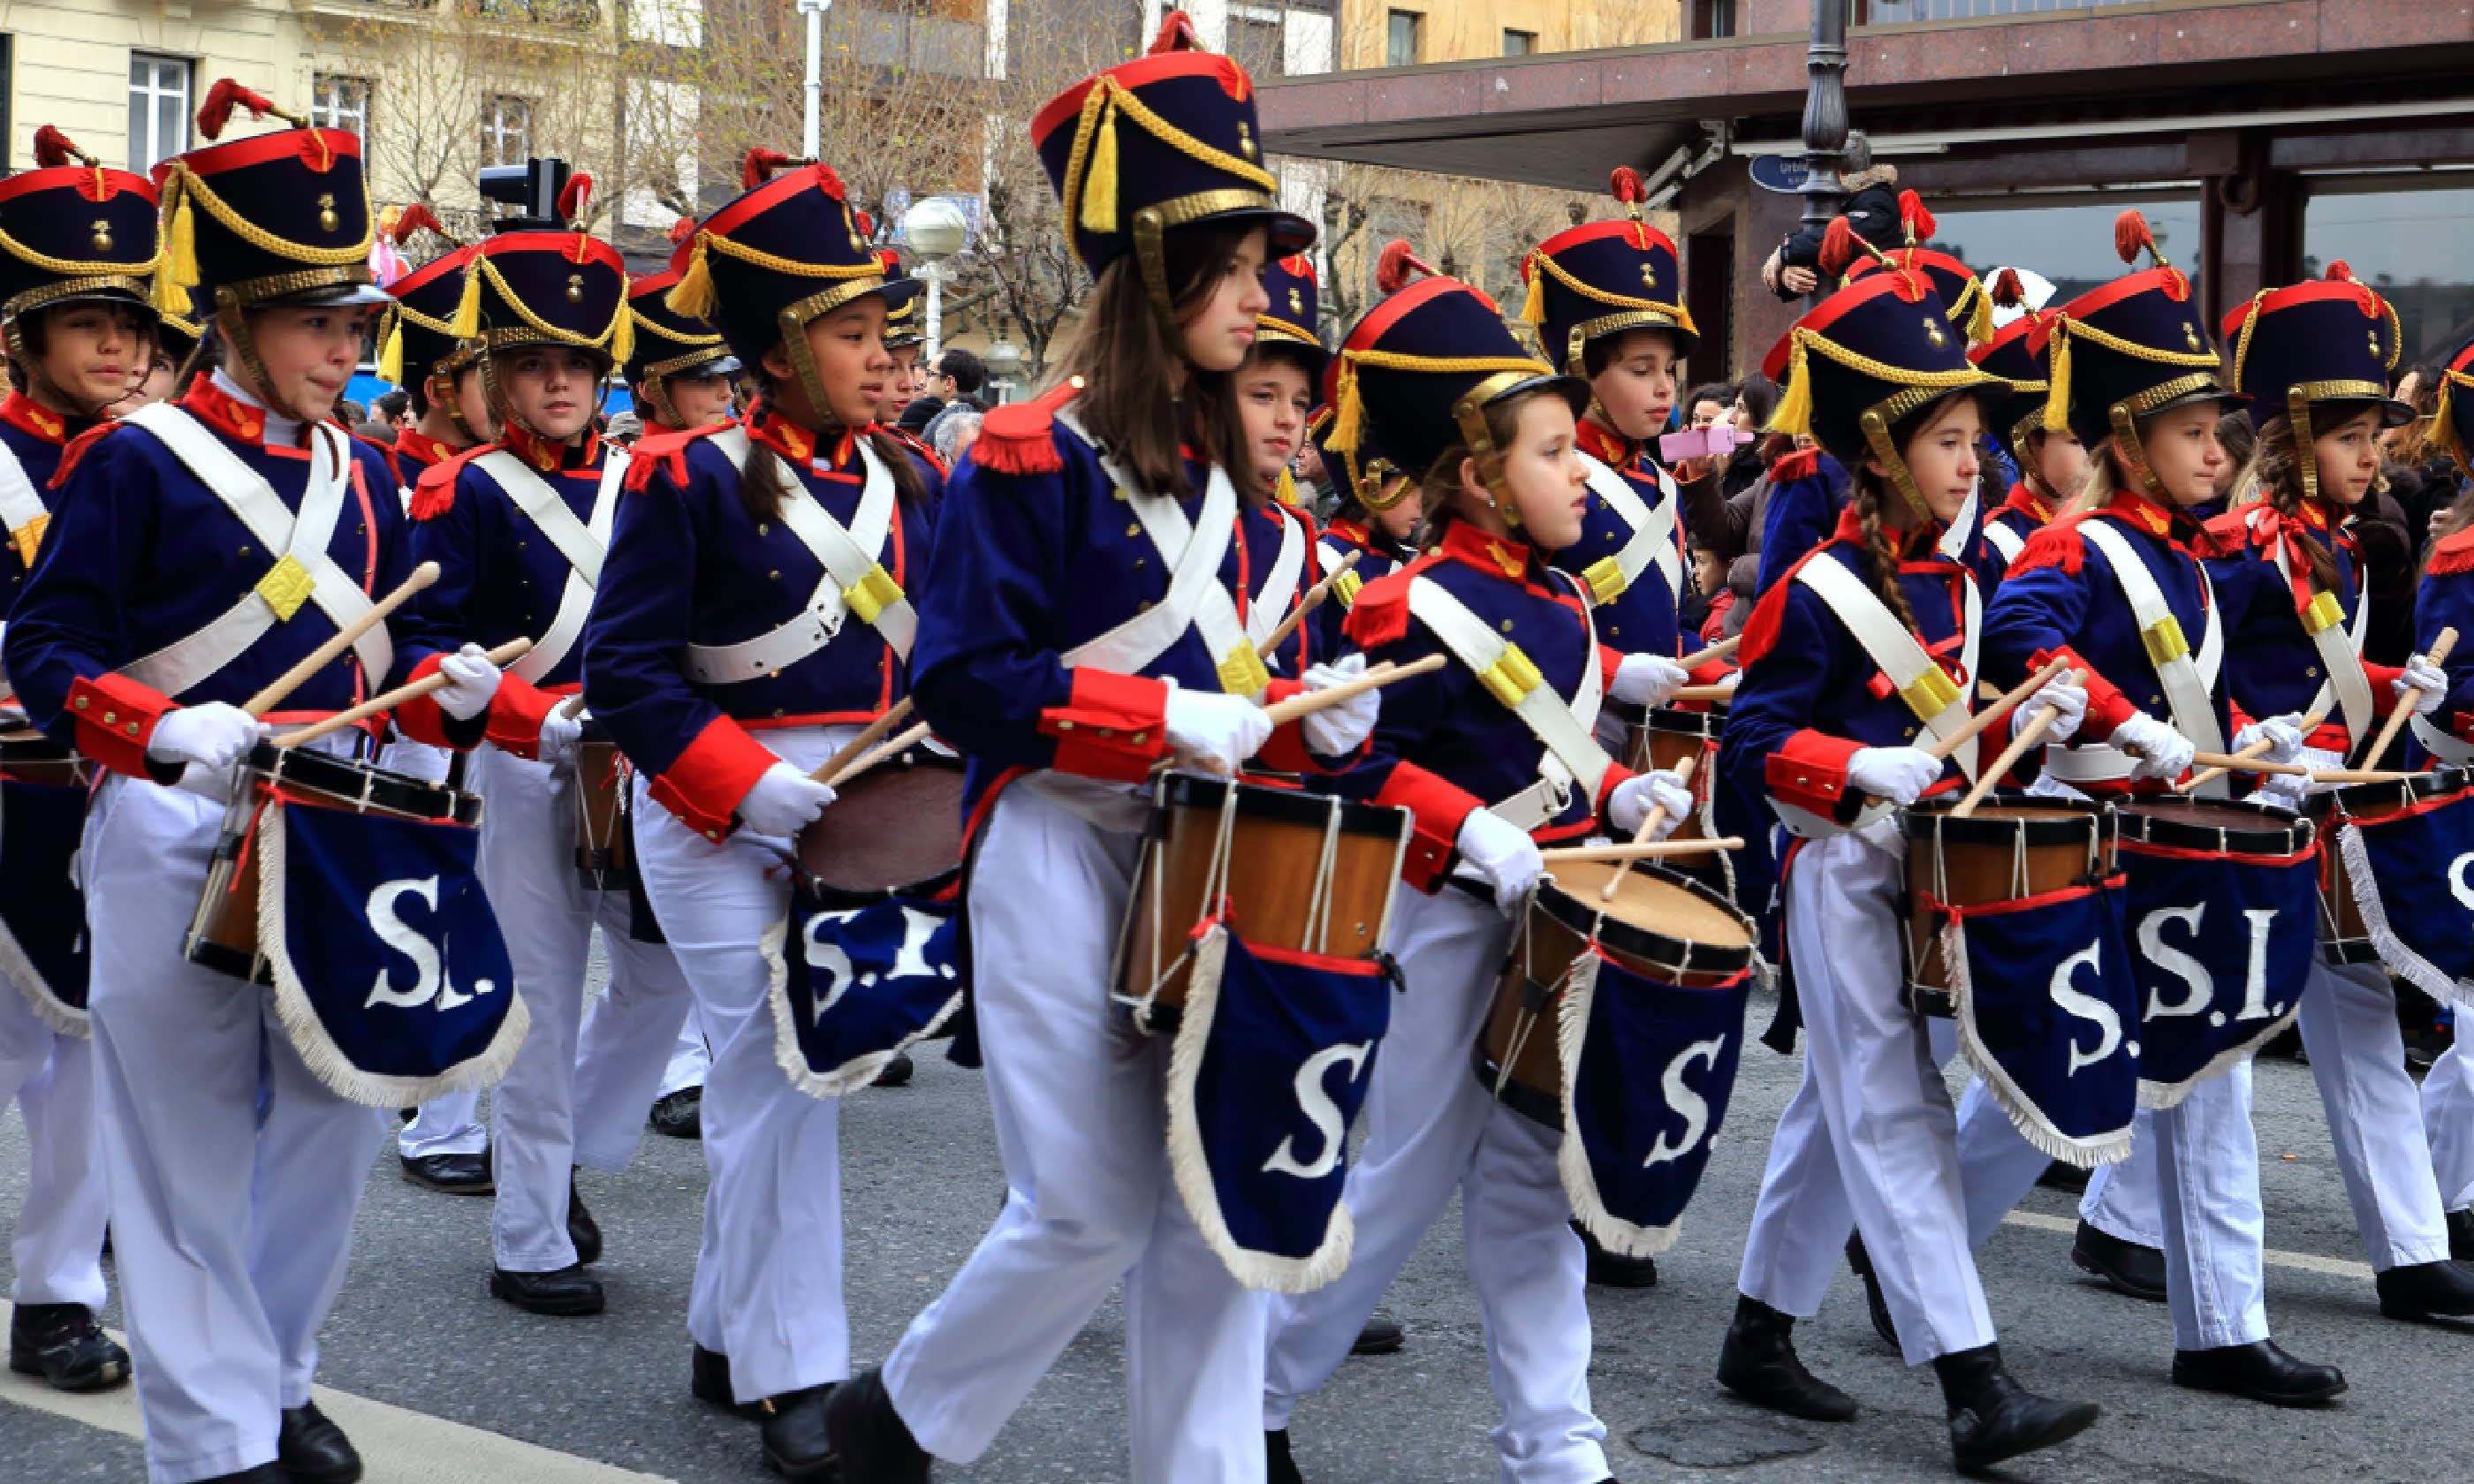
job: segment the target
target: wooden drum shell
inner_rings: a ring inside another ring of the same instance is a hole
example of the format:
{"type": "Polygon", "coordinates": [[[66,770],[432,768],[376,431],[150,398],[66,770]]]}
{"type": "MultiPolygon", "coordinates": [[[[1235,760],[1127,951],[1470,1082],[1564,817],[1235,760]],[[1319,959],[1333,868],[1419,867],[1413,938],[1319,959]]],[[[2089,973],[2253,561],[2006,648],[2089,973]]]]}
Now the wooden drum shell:
{"type": "Polygon", "coordinates": [[[1951,977],[1941,950],[1942,918],[1924,905],[1932,897],[1961,908],[2010,901],[2088,884],[2092,874],[2099,879],[2115,874],[2118,824],[2111,804],[2061,799],[1986,801],[1966,819],[1952,818],[1956,794],[1919,802],[1900,812],[1907,845],[1908,917],[1906,933],[1907,994],[1911,1007],[1928,1015],[1953,1015],[1951,977]]]}

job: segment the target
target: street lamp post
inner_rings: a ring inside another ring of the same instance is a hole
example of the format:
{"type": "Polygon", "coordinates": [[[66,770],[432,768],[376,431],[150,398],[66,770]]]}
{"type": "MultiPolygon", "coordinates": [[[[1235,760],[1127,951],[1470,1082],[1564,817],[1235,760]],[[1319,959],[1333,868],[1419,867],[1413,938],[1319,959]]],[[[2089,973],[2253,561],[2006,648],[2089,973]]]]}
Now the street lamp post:
{"type": "MultiPolygon", "coordinates": [[[[1802,189],[1806,202],[1801,225],[1817,233],[1839,213],[1844,197],[1838,174],[1850,127],[1843,82],[1847,61],[1845,32],[1850,0],[1813,0],[1810,39],[1807,50],[1808,92],[1802,124],[1807,174],[1802,189]]],[[[1817,302],[1823,289],[1817,284],[1810,300],[1817,302]]]]}
{"type": "Polygon", "coordinates": [[[1001,331],[999,335],[982,353],[982,359],[992,381],[1004,394],[990,400],[995,401],[1009,400],[1014,389],[1014,379],[1022,368],[1025,358],[1025,351],[1001,331]]]}
{"type": "Polygon", "coordinates": [[[804,112],[802,153],[809,160],[816,158],[820,151],[822,24],[833,0],[796,0],[796,9],[805,21],[805,55],[804,112]]]}
{"type": "Polygon", "coordinates": [[[941,262],[960,251],[967,243],[969,223],[959,208],[945,198],[930,197],[917,202],[905,213],[901,224],[905,238],[921,264],[920,275],[926,284],[925,343],[924,356],[931,361],[941,351],[941,262]]]}

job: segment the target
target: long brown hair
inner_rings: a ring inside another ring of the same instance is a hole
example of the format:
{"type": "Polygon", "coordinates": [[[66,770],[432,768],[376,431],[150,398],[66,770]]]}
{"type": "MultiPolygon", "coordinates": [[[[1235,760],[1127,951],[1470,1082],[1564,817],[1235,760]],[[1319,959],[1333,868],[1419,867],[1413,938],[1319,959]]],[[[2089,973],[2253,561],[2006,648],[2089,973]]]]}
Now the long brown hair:
{"type": "MultiPolygon", "coordinates": [[[[751,522],[761,525],[777,517],[784,500],[804,490],[786,461],[762,441],[751,441],[749,461],[739,483],[738,493],[741,509],[751,522]]],[[[900,504],[914,507],[924,502],[927,491],[908,450],[881,430],[862,434],[871,451],[889,469],[900,504]]],[[[760,368],[753,373],[763,388],[748,413],[747,423],[752,427],[761,422],[779,384],[760,368]]],[[[821,444],[837,438],[844,429],[837,425],[814,430],[821,444]]]]}
{"type": "MultiPolygon", "coordinates": [[[[1229,371],[1205,371],[1184,361],[1183,351],[1155,312],[1134,254],[1127,252],[1100,273],[1080,331],[1057,371],[1058,381],[1079,375],[1084,383],[1071,409],[1089,434],[1126,465],[1147,491],[1183,496],[1192,492],[1184,472],[1182,448],[1190,447],[1204,461],[1220,467],[1249,504],[1261,505],[1271,493],[1254,474],[1229,371]],[[1185,373],[1181,394],[1173,372],[1181,363],[1185,373]]],[[[1172,302],[1181,323],[1202,309],[1255,225],[1206,222],[1166,232],[1162,256],[1172,302]]]]}
{"type": "MultiPolygon", "coordinates": [[[[2352,419],[2370,404],[2358,401],[2330,400],[2312,404],[2308,440],[2298,437],[2290,413],[2280,412],[2262,424],[2246,475],[2256,485],[2259,496],[2285,516],[2301,514],[2303,460],[2316,460],[2316,439],[2352,419]]],[[[2336,592],[2340,586],[2332,541],[2326,546],[2313,540],[2303,543],[2313,581],[2321,590],[2336,592]]]]}

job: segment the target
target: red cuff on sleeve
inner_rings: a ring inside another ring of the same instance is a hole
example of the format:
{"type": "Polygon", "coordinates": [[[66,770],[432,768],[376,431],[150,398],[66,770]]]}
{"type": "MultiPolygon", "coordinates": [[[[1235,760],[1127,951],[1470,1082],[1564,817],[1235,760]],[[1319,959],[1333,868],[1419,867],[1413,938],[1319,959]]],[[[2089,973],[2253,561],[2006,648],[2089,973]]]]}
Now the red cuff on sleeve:
{"type": "Polygon", "coordinates": [[[767,769],[781,760],[730,717],[716,716],[648,787],[651,797],[708,840],[718,841],[731,831],[735,808],[767,769]]]}
{"type": "Polygon", "coordinates": [[[1598,647],[1598,658],[1601,671],[1601,684],[1605,691],[1612,694],[1625,653],[1602,642],[1598,647]]]}
{"type": "MultiPolygon", "coordinates": [[[[437,703],[434,692],[406,702],[393,709],[394,724],[407,738],[432,746],[452,748],[455,744],[447,735],[447,728],[450,720],[437,703]]],[[[430,654],[416,664],[406,677],[406,683],[424,679],[437,671],[444,657],[443,652],[430,654]]]]}
{"type": "Polygon", "coordinates": [[[1597,819],[1612,827],[1612,821],[1607,818],[1606,810],[1615,789],[1623,782],[1638,775],[1635,771],[1620,763],[1612,763],[1607,770],[1593,802],[1593,812],[1597,819]]]}
{"type": "Polygon", "coordinates": [[[1716,659],[1709,660],[1687,672],[1690,682],[1697,685],[1724,683],[1727,680],[1738,672],[1732,657],[1723,657],[1716,659]]]}
{"type": "Polygon", "coordinates": [[[1112,674],[1090,668],[1074,669],[1072,692],[1065,706],[1049,707],[1041,712],[1037,730],[1055,739],[1055,770],[1097,778],[1140,782],[1148,776],[1151,766],[1169,752],[1164,718],[1168,687],[1158,680],[1112,674]]]}
{"type": "Polygon", "coordinates": [[[2375,714],[2385,716],[2394,709],[2398,698],[2396,685],[2403,678],[2403,667],[2387,665],[2365,660],[2362,665],[2371,687],[2375,714]]]}
{"type": "MultiPolygon", "coordinates": [[[[1272,771],[1296,775],[1325,774],[1334,771],[1317,761],[1304,742],[1300,722],[1293,722],[1276,727],[1256,756],[1261,766],[1272,771]]],[[[1269,683],[1261,699],[1266,707],[1302,693],[1308,688],[1301,680],[1274,679],[1269,683]]]]}
{"type": "Polygon", "coordinates": [[[2141,710],[2071,646],[2040,651],[2031,657],[2028,668],[2032,674],[2058,658],[2084,675],[2083,684],[2088,693],[2088,705],[2081,730],[2087,736],[2109,735],[2119,725],[2141,710]]]}
{"type": "Polygon", "coordinates": [[[538,760],[541,730],[549,713],[569,697],[546,691],[509,673],[503,676],[487,710],[486,740],[503,752],[530,760],[538,760]]]}
{"type": "Polygon", "coordinates": [[[1826,818],[1831,816],[1848,786],[1845,768],[1851,756],[1866,745],[1808,729],[1797,732],[1765,759],[1765,780],[1773,797],[1780,802],[1792,804],[1826,818]]]}
{"type": "Polygon", "coordinates": [[[1468,816],[1484,804],[1477,797],[1413,763],[1394,765],[1381,790],[1371,802],[1377,805],[1409,808],[1414,820],[1413,834],[1403,858],[1401,878],[1417,891],[1434,893],[1455,858],[1458,832],[1468,816]]]}
{"type": "Polygon", "coordinates": [[[91,760],[113,771],[142,778],[152,778],[145,751],[159,718],[176,707],[167,696],[124,676],[109,674],[75,681],[66,705],[76,723],[77,750],[91,760]]]}

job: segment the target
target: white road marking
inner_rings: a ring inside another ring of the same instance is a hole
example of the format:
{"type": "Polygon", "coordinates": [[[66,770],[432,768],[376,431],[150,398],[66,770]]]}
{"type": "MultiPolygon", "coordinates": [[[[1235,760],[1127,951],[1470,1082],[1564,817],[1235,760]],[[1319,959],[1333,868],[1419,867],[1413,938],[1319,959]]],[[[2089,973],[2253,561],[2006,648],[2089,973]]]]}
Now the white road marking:
{"type": "MultiPolygon", "coordinates": [[[[316,1404],[349,1434],[367,1464],[366,1484],[470,1484],[475,1480],[523,1479],[526,1484],[671,1484],[667,1479],[571,1455],[465,1424],[318,1386],[313,1393],[316,1404]]],[[[133,1386],[127,1383],[107,1392],[78,1395],[55,1391],[36,1377],[0,1371],[0,1402],[12,1403],[133,1438],[143,1438],[143,1429],[133,1386]]],[[[0,1321],[13,1312],[13,1306],[0,1301],[0,1321]]]]}
{"type": "MultiPolygon", "coordinates": [[[[2365,1262],[2267,1248],[2263,1257],[2268,1264],[2365,1281],[2373,1279],[2373,1269],[2365,1262]]],[[[2015,1209],[2003,1218],[2005,1224],[2075,1235],[2078,1223],[2074,1217],[2062,1217],[2015,1209]]]]}

